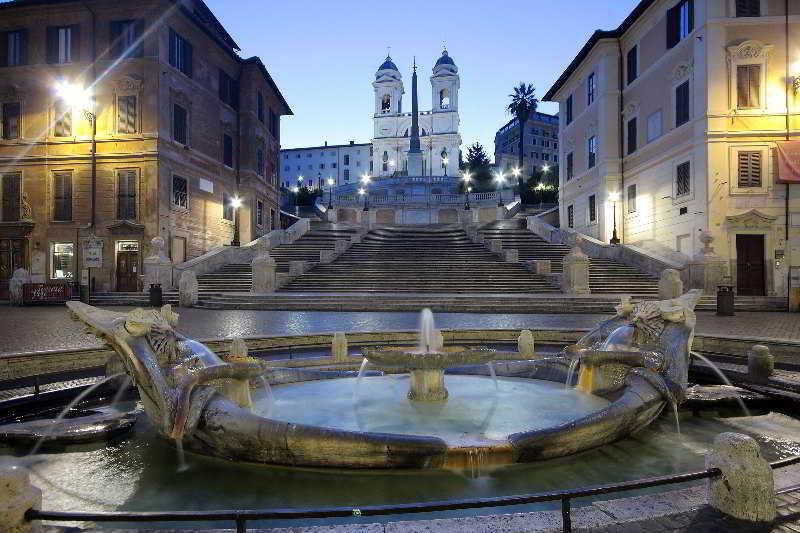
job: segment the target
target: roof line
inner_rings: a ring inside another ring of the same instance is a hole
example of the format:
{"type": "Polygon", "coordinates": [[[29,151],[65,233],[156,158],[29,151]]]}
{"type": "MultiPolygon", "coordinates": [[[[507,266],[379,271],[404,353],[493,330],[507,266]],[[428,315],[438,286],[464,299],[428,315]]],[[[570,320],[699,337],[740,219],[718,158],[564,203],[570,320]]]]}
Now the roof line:
{"type": "Polygon", "coordinates": [[[329,145],[324,145],[307,147],[287,148],[281,148],[280,151],[291,151],[310,150],[332,148],[340,148],[358,146],[368,146],[372,144],[370,141],[366,143],[343,144],[329,145]]]}

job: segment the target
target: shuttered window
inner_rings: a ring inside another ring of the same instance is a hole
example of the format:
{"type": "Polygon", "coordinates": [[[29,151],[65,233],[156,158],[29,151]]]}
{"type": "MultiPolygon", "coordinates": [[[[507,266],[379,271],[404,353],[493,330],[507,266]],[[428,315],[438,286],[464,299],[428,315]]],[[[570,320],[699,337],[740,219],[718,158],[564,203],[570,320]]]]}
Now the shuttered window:
{"type": "Polygon", "coordinates": [[[626,59],[626,64],[627,84],[631,84],[638,76],[638,61],[637,46],[634,46],[628,51],[626,59]]]}
{"type": "Polygon", "coordinates": [[[18,173],[8,173],[1,176],[2,182],[2,210],[0,220],[7,222],[14,222],[20,220],[21,216],[21,175],[18,173]]]}
{"type": "Polygon", "coordinates": [[[631,154],[637,150],[637,137],[638,133],[637,122],[637,118],[635,117],[628,121],[627,126],[627,153],[631,154]]]}
{"type": "Polygon", "coordinates": [[[571,180],[574,176],[574,154],[575,153],[571,152],[567,154],[566,165],[566,180],[571,180]]]}
{"type": "Polygon", "coordinates": [[[737,106],[740,108],[760,108],[761,66],[762,65],[737,65],[737,106]]]}
{"type": "Polygon", "coordinates": [[[761,187],[762,183],[762,153],[759,151],[740,151],[738,154],[738,185],[741,188],[756,187],[761,187]]]}
{"type": "Polygon", "coordinates": [[[69,26],[47,27],[46,44],[46,58],[48,63],[53,64],[63,64],[76,62],[80,61],[80,25],[73,25],[69,26]]]}
{"type": "Polygon", "coordinates": [[[627,187],[627,213],[635,213],[637,210],[637,188],[636,184],[632,184],[627,187]]]}
{"type": "Polygon", "coordinates": [[[589,222],[593,223],[596,222],[596,195],[589,195],[589,222]]]}
{"type": "Polygon", "coordinates": [[[169,46],[169,61],[170,65],[182,72],[191,78],[193,74],[193,49],[191,44],[174,30],[170,29],[169,46]]]}
{"type": "MultiPolygon", "coordinates": [[[[263,148],[259,146],[256,150],[256,171],[259,176],[263,176],[264,174],[265,161],[264,152],[263,148]]],[[[258,144],[261,144],[260,140],[258,144]]]]}
{"type": "Polygon", "coordinates": [[[219,97],[221,101],[229,105],[235,109],[238,108],[238,82],[221,69],[220,68],[219,73],[219,97]]]}
{"type": "Polygon", "coordinates": [[[227,134],[223,134],[223,138],[222,142],[223,146],[223,164],[229,167],[233,167],[233,140],[231,136],[227,134]]]}
{"type": "Polygon", "coordinates": [[[20,111],[21,107],[19,102],[2,103],[2,138],[7,140],[14,139],[18,139],[20,136],[20,111]]]}
{"type": "Polygon", "coordinates": [[[678,165],[676,169],[676,184],[675,189],[677,198],[678,197],[689,194],[691,186],[690,163],[688,161],[678,165]]]}
{"type": "Polygon", "coordinates": [[[73,194],[72,179],[72,172],[55,172],[53,175],[53,221],[72,221],[72,198],[73,194]]]}
{"type": "Polygon", "coordinates": [[[0,67],[18,66],[27,64],[27,30],[22,29],[6,32],[0,32],[0,67]]]}
{"type": "Polygon", "coordinates": [[[594,167],[596,163],[597,149],[597,140],[595,136],[591,136],[587,141],[587,152],[588,156],[587,167],[590,169],[594,167]]]}
{"type": "Polygon", "coordinates": [[[173,139],[177,142],[184,145],[188,145],[188,115],[186,109],[177,104],[173,104],[173,139]]]}
{"type": "Polygon", "coordinates": [[[122,220],[136,220],[137,175],[136,170],[122,170],[118,171],[117,208],[117,219],[122,220]]]}
{"type": "Polygon", "coordinates": [[[262,94],[259,90],[257,93],[257,117],[260,122],[264,123],[265,119],[264,106],[264,99],[262,94]]]}
{"type": "Polygon", "coordinates": [[[666,45],[668,49],[671,49],[692,32],[694,28],[694,4],[693,0],[683,0],[667,11],[667,24],[666,45]]]}
{"type": "Polygon", "coordinates": [[[736,0],[736,17],[757,17],[761,16],[761,0],[736,0]]]}
{"type": "Polygon", "coordinates": [[[137,97],[134,95],[126,95],[124,96],[119,96],[117,100],[117,111],[118,115],[117,119],[118,123],[118,133],[127,134],[132,134],[137,132],[137,97]]]}
{"type": "Polygon", "coordinates": [[[144,28],[143,20],[121,20],[119,21],[111,21],[110,26],[111,50],[112,55],[116,58],[131,57],[143,57],[143,41],[142,37],[144,28]]]}
{"type": "Polygon", "coordinates": [[[690,117],[690,106],[689,83],[688,80],[675,88],[675,126],[678,127],[688,122],[690,117]]]}
{"type": "Polygon", "coordinates": [[[573,121],[573,99],[572,95],[569,95],[566,101],[566,123],[569,124],[573,121]]]}
{"type": "Polygon", "coordinates": [[[569,228],[573,228],[574,226],[574,207],[573,205],[569,205],[567,209],[567,223],[569,228]]]}

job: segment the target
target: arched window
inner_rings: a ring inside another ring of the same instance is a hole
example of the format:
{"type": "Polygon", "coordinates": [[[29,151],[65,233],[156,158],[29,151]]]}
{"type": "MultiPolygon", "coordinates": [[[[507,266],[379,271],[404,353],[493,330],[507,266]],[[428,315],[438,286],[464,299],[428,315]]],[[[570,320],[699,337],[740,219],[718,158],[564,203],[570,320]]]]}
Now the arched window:
{"type": "Polygon", "coordinates": [[[389,94],[385,94],[382,98],[381,107],[381,112],[384,113],[390,113],[391,99],[389,94]]]}
{"type": "Polygon", "coordinates": [[[423,127],[421,131],[421,136],[426,136],[427,134],[426,130],[423,127]]]}
{"type": "Polygon", "coordinates": [[[439,95],[440,109],[449,109],[450,105],[450,94],[448,88],[444,88],[440,91],[439,95]]]}
{"type": "Polygon", "coordinates": [[[382,157],[382,169],[384,172],[388,171],[388,152],[384,150],[382,157]]]}
{"type": "Polygon", "coordinates": [[[441,164],[443,175],[447,175],[447,171],[448,155],[446,148],[443,148],[440,154],[441,160],[441,164]]]}

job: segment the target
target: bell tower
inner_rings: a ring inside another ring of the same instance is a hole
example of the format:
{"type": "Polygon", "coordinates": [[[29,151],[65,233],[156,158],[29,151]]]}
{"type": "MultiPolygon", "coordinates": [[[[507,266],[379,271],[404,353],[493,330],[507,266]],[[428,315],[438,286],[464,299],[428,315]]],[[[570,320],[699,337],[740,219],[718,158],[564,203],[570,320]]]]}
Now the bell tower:
{"type": "Polygon", "coordinates": [[[445,49],[433,68],[433,74],[431,78],[432,96],[432,110],[434,113],[449,112],[458,112],[458,93],[460,86],[460,78],[458,74],[458,69],[453,60],[445,49]]]}
{"type": "Polygon", "coordinates": [[[404,90],[401,74],[392,60],[387,54],[385,61],[381,64],[376,73],[373,85],[375,97],[375,108],[374,113],[375,117],[390,115],[399,115],[402,111],[402,97],[404,90]]]}

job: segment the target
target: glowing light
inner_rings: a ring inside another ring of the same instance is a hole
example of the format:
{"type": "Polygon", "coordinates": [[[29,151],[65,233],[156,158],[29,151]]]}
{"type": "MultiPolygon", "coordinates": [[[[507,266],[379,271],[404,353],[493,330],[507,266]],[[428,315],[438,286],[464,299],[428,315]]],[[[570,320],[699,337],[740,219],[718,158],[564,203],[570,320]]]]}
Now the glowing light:
{"type": "Polygon", "coordinates": [[[449,159],[446,157],[445,156],[442,160],[443,165],[447,166],[449,163],[449,159]]]}
{"type": "Polygon", "coordinates": [[[366,193],[366,191],[363,187],[358,189],[358,193],[361,197],[362,196],[366,193]]]}
{"type": "Polygon", "coordinates": [[[395,161],[393,160],[389,160],[388,164],[391,166],[394,166],[395,165],[395,161]]]}
{"type": "Polygon", "coordinates": [[[92,95],[91,91],[76,84],[65,82],[58,82],[55,88],[57,97],[65,102],[70,106],[74,108],[78,108],[83,110],[90,109],[92,105],[92,95]]]}
{"type": "Polygon", "coordinates": [[[471,173],[468,171],[464,171],[463,174],[462,178],[465,183],[468,183],[471,179],[471,173]]]}
{"type": "Polygon", "coordinates": [[[298,182],[303,182],[304,178],[301,174],[297,179],[298,179],[298,182]]]}
{"type": "Polygon", "coordinates": [[[370,183],[371,179],[371,178],[367,173],[363,174],[360,181],[364,184],[366,185],[370,183]]]}
{"type": "Polygon", "coordinates": [[[299,192],[299,187],[295,186],[290,189],[291,191],[291,192],[295,193],[295,194],[299,192]]]}
{"type": "Polygon", "coordinates": [[[616,191],[614,192],[610,192],[608,196],[610,201],[615,202],[619,201],[620,197],[620,193],[616,191]]]}
{"type": "Polygon", "coordinates": [[[327,183],[329,186],[333,186],[335,184],[335,180],[333,178],[329,178],[327,179],[327,183]]]}
{"type": "Polygon", "coordinates": [[[521,173],[521,169],[518,167],[514,167],[511,172],[514,177],[519,177],[521,173]]]}
{"type": "Polygon", "coordinates": [[[505,177],[502,172],[496,172],[494,175],[494,179],[498,184],[502,185],[505,181],[505,177]]]}
{"type": "Polygon", "coordinates": [[[467,192],[472,192],[472,187],[470,186],[467,187],[467,192]]]}
{"type": "Polygon", "coordinates": [[[230,206],[236,209],[240,208],[242,204],[242,202],[241,198],[237,197],[233,197],[230,201],[230,206]]]}
{"type": "Polygon", "coordinates": [[[542,167],[542,171],[545,173],[549,172],[550,168],[551,167],[547,164],[544,164],[542,167]]]}

